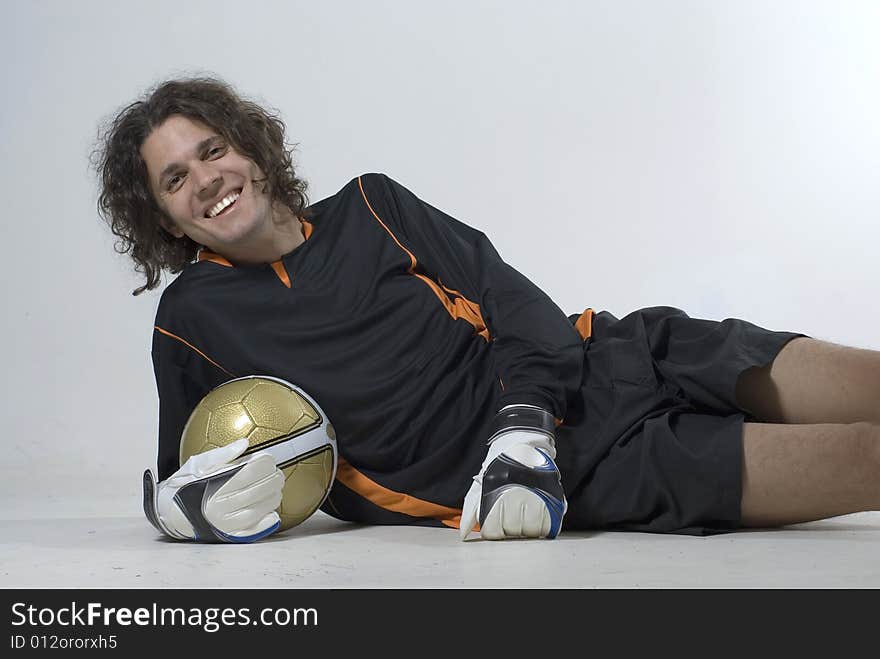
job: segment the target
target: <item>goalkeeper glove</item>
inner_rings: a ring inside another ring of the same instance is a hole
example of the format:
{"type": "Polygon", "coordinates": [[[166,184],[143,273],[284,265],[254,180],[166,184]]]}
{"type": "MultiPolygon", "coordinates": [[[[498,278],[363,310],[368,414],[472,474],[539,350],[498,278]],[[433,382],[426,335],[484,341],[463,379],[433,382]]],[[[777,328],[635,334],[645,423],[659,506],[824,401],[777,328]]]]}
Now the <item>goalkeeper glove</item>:
{"type": "Polygon", "coordinates": [[[191,456],[173,475],[157,484],[151,470],[146,470],[143,477],[144,497],[144,511],[150,522],[161,532],[175,539],[208,542],[243,543],[254,542],[276,531],[280,526],[280,518],[275,511],[281,501],[284,476],[275,464],[274,458],[266,453],[258,453],[234,462],[248,447],[248,439],[242,438],[222,447],[191,456]]]}
{"type": "Polygon", "coordinates": [[[555,425],[551,414],[531,405],[513,405],[504,407],[496,417],[487,455],[465,498],[459,530],[461,540],[465,540],[479,519],[481,537],[485,539],[502,539],[514,537],[537,538],[555,538],[560,531],[562,520],[567,510],[567,503],[561,483],[560,473],[555,463],[555,425]]]}

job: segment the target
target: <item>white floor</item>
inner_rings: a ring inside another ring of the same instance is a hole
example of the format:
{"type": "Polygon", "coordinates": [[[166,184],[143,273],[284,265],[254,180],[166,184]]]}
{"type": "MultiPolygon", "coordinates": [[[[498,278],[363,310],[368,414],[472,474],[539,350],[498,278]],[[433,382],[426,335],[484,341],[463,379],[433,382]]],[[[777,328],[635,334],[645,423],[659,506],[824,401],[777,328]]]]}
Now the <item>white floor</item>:
{"type": "Polygon", "coordinates": [[[455,530],[409,527],[360,527],[342,523],[320,513],[293,529],[251,546],[203,545],[163,541],[142,516],[27,517],[27,510],[4,508],[8,513],[0,524],[0,587],[46,588],[233,587],[330,588],[880,588],[880,513],[861,513],[786,528],[701,537],[614,532],[566,534],[554,541],[481,541],[459,542],[455,530]]]}

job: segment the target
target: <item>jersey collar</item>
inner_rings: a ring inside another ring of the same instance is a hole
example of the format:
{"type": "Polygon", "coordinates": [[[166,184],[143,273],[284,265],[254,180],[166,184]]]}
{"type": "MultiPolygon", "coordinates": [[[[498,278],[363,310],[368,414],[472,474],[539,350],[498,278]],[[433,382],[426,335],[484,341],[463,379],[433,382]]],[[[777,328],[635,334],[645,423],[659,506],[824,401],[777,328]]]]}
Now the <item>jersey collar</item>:
{"type": "MultiPolygon", "coordinates": [[[[202,246],[197,253],[196,257],[196,261],[210,261],[226,267],[234,268],[233,264],[224,257],[202,246]]],[[[301,219],[302,226],[302,230],[305,240],[309,240],[313,231],[313,225],[305,219],[301,219]]],[[[280,264],[280,260],[275,262],[280,264]]],[[[276,264],[271,264],[274,268],[276,264]]]]}

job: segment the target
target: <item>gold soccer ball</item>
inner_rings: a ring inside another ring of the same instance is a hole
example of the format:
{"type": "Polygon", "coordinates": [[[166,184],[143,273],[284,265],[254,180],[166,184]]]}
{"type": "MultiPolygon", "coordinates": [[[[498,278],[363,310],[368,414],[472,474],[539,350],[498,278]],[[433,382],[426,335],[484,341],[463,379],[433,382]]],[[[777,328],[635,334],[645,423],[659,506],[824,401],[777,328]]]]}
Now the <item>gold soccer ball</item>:
{"type": "Polygon", "coordinates": [[[193,455],[228,444],[243,437],[249,438],[249,447],[244,455],[265,451],[272,454],[285,478],[281,504],[277,509],[281,522],[280,530],[288,529],[301,523],[317,510],[329,494],[337,468],[337,449],[335,432],[318,404],[298,387],[282,380],[267,376],[247,376],[225,382],[208,393],[193,410],[182,432],[179,459],[181,465],[193,455]]]}

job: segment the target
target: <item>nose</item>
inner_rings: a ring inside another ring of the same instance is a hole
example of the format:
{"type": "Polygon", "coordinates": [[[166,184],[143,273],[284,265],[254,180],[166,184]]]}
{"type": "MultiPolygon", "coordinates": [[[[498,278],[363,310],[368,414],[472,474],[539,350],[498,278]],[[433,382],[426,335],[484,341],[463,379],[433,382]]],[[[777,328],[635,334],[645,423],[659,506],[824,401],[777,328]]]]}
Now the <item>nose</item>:
{"type": "Polygon", "coordinates": [[[222,182],[222,178],[219,172],[213,166],[210,162],[200,161],[191,165],[190,175],[200,196],[210,196],[216,193],[218,187],[222,182]]]}

